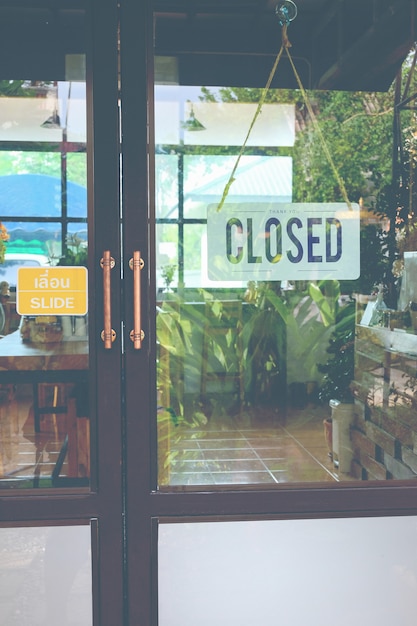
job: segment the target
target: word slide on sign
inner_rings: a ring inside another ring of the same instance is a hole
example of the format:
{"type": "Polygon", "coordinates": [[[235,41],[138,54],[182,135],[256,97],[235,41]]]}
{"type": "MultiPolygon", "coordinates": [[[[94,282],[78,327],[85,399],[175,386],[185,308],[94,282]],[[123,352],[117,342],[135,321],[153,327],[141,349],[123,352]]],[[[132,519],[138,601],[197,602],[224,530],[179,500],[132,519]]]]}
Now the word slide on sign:
{"type": "Polygon", "coordinates": [[[27,267],[19,268],[17,273],[16,306],[18,314],[27,316],[36,315],[74,315],[78,316],[87,314],[88,308],[87,285],[87,268],[78,266],[74,267],[64,266],[66,267],[27,267]]]}
{"type": "Polygon", "coordinates": [[[255,280],[316,280],[333,279],[354,280],[360,276],[360,212],[358,204],[332,203],[225,203],[219,211],[217,205],[209,205],[207,214],[208,264],[208,278],[213,281],[232,280],[240,281],[255,280]]]}

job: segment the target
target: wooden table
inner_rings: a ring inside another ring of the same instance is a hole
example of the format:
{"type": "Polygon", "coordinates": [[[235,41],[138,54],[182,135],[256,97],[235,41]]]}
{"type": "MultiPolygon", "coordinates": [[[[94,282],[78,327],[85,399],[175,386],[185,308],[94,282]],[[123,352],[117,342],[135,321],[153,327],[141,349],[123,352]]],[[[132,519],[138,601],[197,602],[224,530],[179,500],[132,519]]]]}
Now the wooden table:
{"type": "Polygon", "coordinates": [[[82,372],[88,369],[88,341],[64,341],[53,343],[41,343],[23,342],[18,330],[0,339],[0,382],[16,382],[18,378],[20,382],[31,382],[61,380],[63,372],[81,373],[80,379],[86,378],[82,372]]]}

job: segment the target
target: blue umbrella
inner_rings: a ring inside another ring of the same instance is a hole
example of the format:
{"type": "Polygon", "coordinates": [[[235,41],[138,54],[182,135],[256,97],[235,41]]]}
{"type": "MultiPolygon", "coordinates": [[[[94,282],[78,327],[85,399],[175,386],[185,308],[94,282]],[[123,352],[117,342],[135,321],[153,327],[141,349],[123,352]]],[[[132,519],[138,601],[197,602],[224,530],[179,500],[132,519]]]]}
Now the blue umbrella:
{"type": "MultiPolygon", "coordinates": [[[[62,235],[61,222],[38,221],[41,219],[60,218],[62,214],[62,200],[61,179],[53,176],[33,174],[13,174],[0,177],[0,221],[4,222],[10,235],[10,240],[7,246],[8,252],[17,252],[43,254],[47,251],[44,242],[54,240],[60,244],[62,235]],[[34,218],[31,222],[21,221],[19,217],[34,218]],[[8,221],[12,216],[16,221],[8,221]]],[[[67,215],[72,218],[87,218],[87,188],[67,180],[67,215]]],[[[81,223],[68,223],[68,233],[77,233],[82,239],[87,239],[87,224],[81,223]]]]}
{"type": "MultiPolygon", "coordinates": [[[[61,185],[61,179],[57,177],[33,174],[14,174],[0,177],[0,219],[5,221],[9,217],[16,217],[21,216],[39,218],[46,218],[50,217],[59,218],[62,210],[61,185]]],[[[87,188],[67,180],[67,208],[68,216],[75,218],[87,218],[87,188]]]]}

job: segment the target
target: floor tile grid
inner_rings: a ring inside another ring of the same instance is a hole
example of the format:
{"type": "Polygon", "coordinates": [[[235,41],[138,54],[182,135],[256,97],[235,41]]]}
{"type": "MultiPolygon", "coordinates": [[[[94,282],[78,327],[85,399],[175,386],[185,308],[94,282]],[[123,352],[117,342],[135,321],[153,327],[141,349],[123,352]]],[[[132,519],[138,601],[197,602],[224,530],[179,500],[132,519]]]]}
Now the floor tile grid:
{"type": "Polygon", "coordinates": [[[214,477],[215,484],[222,484],[237,483],[241,484],[274,483],[278,482],[276,478],[268,468],[264,461],[251,444],[244,432],[237,430],[232,433],[233,437],[229,439],[222,438],[214,440],[210,448],[205,447],[205,455],[212,457],[209,466],[214,477]],[[227,455],[219,455],[220,450],[224,451],[227,455]]]}
{"type": "MultiPolygon", "coordinates": [[[[284,431],[289,435],[304,452],[307,455],[325,471],[330,477],[336,481],[340,481],[339,480],[338,476],[334,469],[331,459],[329,455],[326,450],[326,458],[328,465],[326,465],[309,449],[296,437],[292,434],[284,427],[284,431]]],[[[325,449],[325,446],[322,447],[325,449]]]]}
{"type": "Polygon", "coordinates": [[[212,432],[192,433],[193,440],[188,440],[185,432],[180,444],[175,448],[178,453],[171,463],[170,484],[220,484],[238,482],[257,482],[249,479],[252,472],[250,468],[250,462],[254,460],[258,463],[258,473],[261,468],[262,474],[266,470],[261,462],[257,459],[257,455],[252,451],[244,436],[240,435],[235,431],[225,433],[224,431],[210,431],[212,432]],[[241,464],[240,469],[236,464],[241,464]]]}
{"type": "MultiPolygon", "coordinates": [[[[320,481],[321,477],[324,481],[339,479],[333,470],[329,457],[327,457],[328,465],[324,464],[315,454],[284,426],[280,426],[280,432],[269,433],[259,432],[260,438],[252,431],[241,431],[248,439],[249,444],[257,455],[264,463],[267,470],[273,477],[276,482],[320,481]],[[295,472],[292,468],[295,463],[304,471],[295,472]],[[279,450],[281,451],[280,457],[273,453],[279,450]],[[281,464],[282,468],[278,469],[281,464]]],[[[319,451],[323,453],[323,445],[319,451]]]]}
{"type": "Polygon", "coordinates": [[[264,430],[242,429],[226,431],[212,431],[199,433],[193,432],[193,440],[187,440],[185,433],[172,464],[170,484],[221,484],[238,483],[242,484],[271,483],[311,480],[337,481],[338,477],[324,451],[324,447],[321,443],[320,450],[321,456],[327,459],[327,465],[323,462],[302,442],[292,433],[284,427],[279,427],[269,431],[264,430]],[[293,464],[299,470],[294,472],[290,469],[293,464]]]}

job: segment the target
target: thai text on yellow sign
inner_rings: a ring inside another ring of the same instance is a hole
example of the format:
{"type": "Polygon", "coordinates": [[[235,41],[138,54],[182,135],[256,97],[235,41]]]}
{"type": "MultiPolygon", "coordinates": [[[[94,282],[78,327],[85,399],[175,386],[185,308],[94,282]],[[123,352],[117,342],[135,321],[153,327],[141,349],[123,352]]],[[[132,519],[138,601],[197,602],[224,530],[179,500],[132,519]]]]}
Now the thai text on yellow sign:
{"type": "Polygon", "coordinates": [[[17,276],[16,303],[17,312],[21,315],[85,315],[88,310],[87,285],[87,269],[83,267],[66,267],[23,267],[18,269],[17,276]]]}

